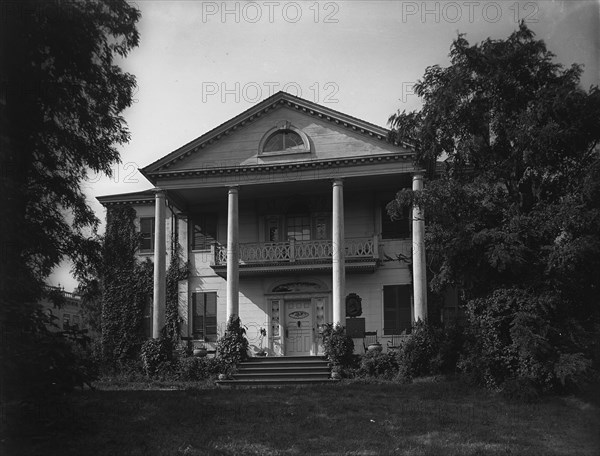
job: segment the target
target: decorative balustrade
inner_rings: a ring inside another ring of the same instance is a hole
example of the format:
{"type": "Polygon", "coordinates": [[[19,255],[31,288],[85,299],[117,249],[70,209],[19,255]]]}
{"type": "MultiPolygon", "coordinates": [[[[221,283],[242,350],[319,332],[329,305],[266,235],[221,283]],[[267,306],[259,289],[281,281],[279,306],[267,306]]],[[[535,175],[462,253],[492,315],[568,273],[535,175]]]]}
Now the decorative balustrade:
{"type": "MultiPolygon", "coordinates": [[[[240,264],[254,264],[279,262],[292,263],[296,261],[319,260],[326,260],[332,257],[333,248],[331,240],[299,241],[291,240],[287,242],[249,243],[240,244],[240,264]]],[[[378,258],[378,240],[376,236],[371,238],[353,238],[345,240],[346,258],[352,259],[361,258],[378,258]]],[[[217,245],[214,248],[214,257],[215,265],[227,265],[227,246],[217,245]]]]}

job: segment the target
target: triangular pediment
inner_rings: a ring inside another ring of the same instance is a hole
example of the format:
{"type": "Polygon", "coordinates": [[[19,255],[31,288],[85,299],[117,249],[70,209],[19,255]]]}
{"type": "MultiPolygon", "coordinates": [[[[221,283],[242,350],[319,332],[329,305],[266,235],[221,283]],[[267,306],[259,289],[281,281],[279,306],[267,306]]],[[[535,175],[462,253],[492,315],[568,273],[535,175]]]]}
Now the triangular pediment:
{"type": "Polygon", "coordinates": [[[393,154],[403,154],[412,155],[413,151],[408,147],[391,144],[387,139],[388,130],[383,128],[283,92],[279,92],[237,116],[146,167],[142,171],[151,181],[166,174],[224,169],[253,166],[325,161],[337,159],[352,159],[393,154]],[[265,153],[262,149],[266,137],[274,131],[290,128],[298,131],[306,141],[308,147],[285,151],[265,153]]]}

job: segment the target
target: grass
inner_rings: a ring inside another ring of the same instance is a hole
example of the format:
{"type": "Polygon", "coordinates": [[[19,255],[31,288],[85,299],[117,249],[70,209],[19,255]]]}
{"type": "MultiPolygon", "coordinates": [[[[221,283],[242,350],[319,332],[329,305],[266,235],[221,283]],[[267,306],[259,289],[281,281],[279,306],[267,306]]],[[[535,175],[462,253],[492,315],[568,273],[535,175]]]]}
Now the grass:
{"type": "Polygon", "coordinates": [[[146,384],[126,385],[100,384],[100,390],[77,392],[59,404],[55,403],[38,410],[19,408],[8,422],[9,438],[3,440],[0,454],[81,456],[94,455],[364,455],[591,455],[600,455],[600,411],[599,404],[584,397],[551,398],[536,404],[513,403],[488,392],[456,382],[447,381],[401,385],[389,383],[345,383],[312,387],[225,389],[189,384],[146,384]]]}

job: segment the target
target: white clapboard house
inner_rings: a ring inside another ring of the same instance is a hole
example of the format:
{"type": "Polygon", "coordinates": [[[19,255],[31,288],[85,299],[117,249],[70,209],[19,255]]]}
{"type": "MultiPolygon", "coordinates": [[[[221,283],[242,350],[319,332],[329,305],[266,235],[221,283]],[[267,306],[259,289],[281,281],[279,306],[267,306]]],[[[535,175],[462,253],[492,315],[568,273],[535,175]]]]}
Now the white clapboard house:
{"type": "Polygon", "coordinates": [[[229,315],[239,315],[254,351],[262,346],[272,355],[301,356],[322,354],[321,331],[324,324],[340,322],[356,339],[357,352],[362,351],[364,332],[375,332],[384,348],[393,336],[410,329],[412,321],[425,317],[427,310],[423,238],[424,222],[418,208],[406,212],[404,218],[392,221],[384,208],[401,188],[422,189],[424,173],[413,165],[413,150],[387,141],[388,130],[359,119],[281,91],[140,170],[154,186],[153,190],[97,198],[106,208],[119,204],[131,204],[137,212],[137,225],[142,235],[139,256],[154,260],[154,306],[148,309],[148,327],[155,338],[164,324],[165,273],[171,251],[170,242],[176,229],[183,259],[191,264],[191,276],[179,284],[179,310],[183,321],[182,334],[211,348],[224,331],[229,315]]]}

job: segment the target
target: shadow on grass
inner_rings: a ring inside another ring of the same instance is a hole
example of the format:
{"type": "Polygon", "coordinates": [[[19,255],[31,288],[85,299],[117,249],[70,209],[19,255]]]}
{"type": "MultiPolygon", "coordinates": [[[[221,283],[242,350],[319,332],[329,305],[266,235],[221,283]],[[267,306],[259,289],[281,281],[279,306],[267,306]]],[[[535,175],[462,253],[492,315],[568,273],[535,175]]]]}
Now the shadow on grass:
{"type": "Polygon", "coordinates": [[[357,382],[307,387],[257,388],[231,389],[197,388],[190,384],[180,384],[181,390],[105,390],[81,392],[37,410],[17,410],[6,449],[14,450],[14,454],[75,455],[275,455],[334,454],[372,455],[393,454],[416,455],[470,455],[485,454],[546,455],[599,455],[600,442],[596,433],[600,420],[597,406],[593,405],[583,409],[580,402],[555,398],[536,404],[521,404],[507,402],[487,392],[456,382],[425,383],[402,385],[388,383],[362,384],[357,382]]]}

